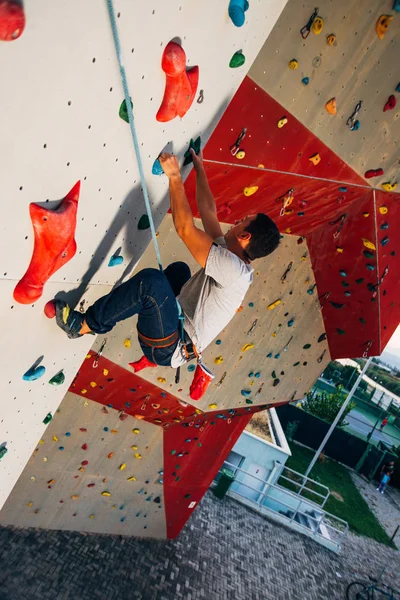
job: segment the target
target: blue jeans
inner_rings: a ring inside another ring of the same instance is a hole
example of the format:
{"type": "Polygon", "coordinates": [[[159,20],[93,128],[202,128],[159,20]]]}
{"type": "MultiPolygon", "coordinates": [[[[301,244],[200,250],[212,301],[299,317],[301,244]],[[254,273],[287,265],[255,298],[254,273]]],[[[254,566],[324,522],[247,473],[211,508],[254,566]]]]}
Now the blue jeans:
{"type": "MultiPolygon", "coordinates": [[[[163,273],[156,269],[143,269],[130,279],[99,299],[87,309],[85,316],[87,325],[94,333],[101,334],[108,333],[118,322],[138,314],[138,329],[144,336],[155,339],[168,337],[178,329],[179,323],[179,316],[175,297],[180,293],[182,287],[191,277],[190,269],[185,262],[175,262],[168,266],[163,273]]],[[[145,345],[138,339],[145,356],[154,363],[164,366],[170,366],[172,356],[177,346],[178,342],[167,348],[154,348],[145,345]]]]}

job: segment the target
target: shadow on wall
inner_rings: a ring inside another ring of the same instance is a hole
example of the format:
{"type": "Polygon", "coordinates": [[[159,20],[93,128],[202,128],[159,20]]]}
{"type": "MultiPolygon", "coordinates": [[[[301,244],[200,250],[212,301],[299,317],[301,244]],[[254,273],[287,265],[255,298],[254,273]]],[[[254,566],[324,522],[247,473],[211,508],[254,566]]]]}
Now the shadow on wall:
{"type": "MultiPolygon", "coordinates": [[[[123,272],[115,283],[113,287],[120,285],[132,272],[151,241],[151,230],[139,231],[137,226],[140,218],[146,211],[142,188],[140,184],[133,188],[127,195],[92,257],[87,270],[77,288],[67,291],[61,291],[56,294],[56,298],[66,300],[72,308],[77,306],[97,272],[100,266],[113,255],[122,254],[127,265],[123,272]],[[123,246],[119,248],[115,248],[115,240],[121,232],[125,232],[123,246]]],[[[208,140],[226,108],[229,100],[227,97],[221,104],[214,117],[204,129],[193,134],[193,140],[201,134],[203,145],[204,140],[208,140]]],[[[157,211],[153,215],[156,230],[164,217],[169,207],[169,195],[167,191],[162,198],[157,211]]],[[[181,168],[184,181],[190,172],[192,165],[181,168]]],[[[162,150],[173,152],[173,142],[168,142],[162,150]]],[[[187,148],[179,149],[177,155],[183,159],[183,155],[187,148]]],[[[157,268],[156,256],[154,253],[154,264],[157,268]]],[[[151,205],[155,204],[150,199],[151,205]]]]}

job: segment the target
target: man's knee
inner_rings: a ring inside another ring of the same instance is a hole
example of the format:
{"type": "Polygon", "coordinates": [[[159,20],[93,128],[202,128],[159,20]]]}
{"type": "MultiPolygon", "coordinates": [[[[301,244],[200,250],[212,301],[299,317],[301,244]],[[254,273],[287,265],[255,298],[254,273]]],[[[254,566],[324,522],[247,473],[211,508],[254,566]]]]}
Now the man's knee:
{"type": "Polygon", "coordinates": [[[158,282],[162,280],[164,280],[165,276],[164,275],[160,270],[153,268],[145,268],[140,271],[137,275],[140,277],[141,281],[152,282],[158,282]]]}

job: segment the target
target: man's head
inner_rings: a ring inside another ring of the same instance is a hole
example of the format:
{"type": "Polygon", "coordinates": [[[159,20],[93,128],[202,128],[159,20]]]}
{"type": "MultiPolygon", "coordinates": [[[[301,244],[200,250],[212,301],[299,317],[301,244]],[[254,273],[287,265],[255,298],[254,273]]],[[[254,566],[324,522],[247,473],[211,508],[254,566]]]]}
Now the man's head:
{"type": "Polygon", "coordinates": [[[269,255],[278,247],[281,237],[278,228],[272,219],[263,213],[249,215],[234,225],[227,233],[225,237],[228,249],[238,255],[242,254],[245,261],[248,262],[269,255]]]}

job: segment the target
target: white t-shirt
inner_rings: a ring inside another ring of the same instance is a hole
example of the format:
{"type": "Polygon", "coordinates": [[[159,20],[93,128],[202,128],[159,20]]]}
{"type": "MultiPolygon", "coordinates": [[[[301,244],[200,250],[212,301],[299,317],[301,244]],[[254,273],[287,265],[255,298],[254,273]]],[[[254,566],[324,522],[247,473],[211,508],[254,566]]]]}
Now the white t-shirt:
{"type": "MultiPolygon", "coordinates": [[[[227,249],[225,239],[221,237],[216,239],[210,249],[205,268],[200,269],[183,287],[178,299],[184,314],[184,328],[195,345],[198,352],[202,352],[227,325],[231,320],[240,306],[252,280],[253,268],[227,249]]],[[[186,362],[181,354],[181,346],[179,343],[171,359],[171,367],[176,368],[186,362]]]]}

